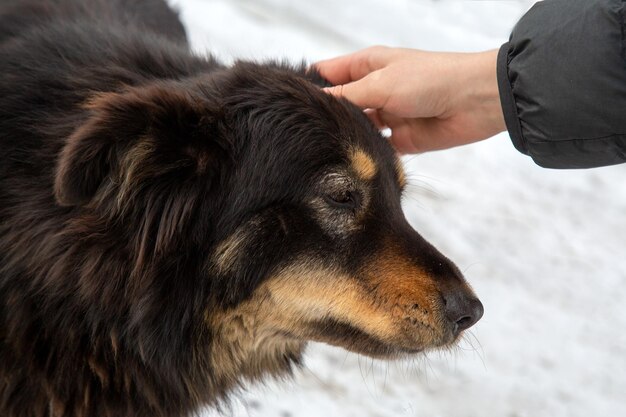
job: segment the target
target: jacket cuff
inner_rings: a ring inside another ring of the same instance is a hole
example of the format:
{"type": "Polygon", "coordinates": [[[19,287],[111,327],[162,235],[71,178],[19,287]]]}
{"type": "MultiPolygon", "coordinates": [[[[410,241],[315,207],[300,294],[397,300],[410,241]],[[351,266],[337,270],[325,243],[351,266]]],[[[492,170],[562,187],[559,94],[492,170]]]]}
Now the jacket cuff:
{"type": "Polygon", "coordinates": [[[497,79],[501,104],[506,125],[508,131],[514,146],[520,152],[529,156],[528,148],[525,140],[523,136],[512,86],[510,82],[508,74],[509,54],[509,42],[502,45],[498,53],[497,62],[497,79]]]}

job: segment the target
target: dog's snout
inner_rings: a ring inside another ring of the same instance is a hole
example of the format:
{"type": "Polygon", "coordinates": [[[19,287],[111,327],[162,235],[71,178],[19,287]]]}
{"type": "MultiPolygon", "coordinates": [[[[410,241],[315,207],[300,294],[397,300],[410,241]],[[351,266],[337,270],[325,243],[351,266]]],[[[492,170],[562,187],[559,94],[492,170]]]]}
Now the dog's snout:
{"type": "Polygon", "coordinates": [[[458,333],[471,327],[483,317],[484,309],[482,303],[476,297],[461,290],[455,290],[444,295],[445,310],[445,314],[448,320],[455,325],[455,333],[458,333]]]}

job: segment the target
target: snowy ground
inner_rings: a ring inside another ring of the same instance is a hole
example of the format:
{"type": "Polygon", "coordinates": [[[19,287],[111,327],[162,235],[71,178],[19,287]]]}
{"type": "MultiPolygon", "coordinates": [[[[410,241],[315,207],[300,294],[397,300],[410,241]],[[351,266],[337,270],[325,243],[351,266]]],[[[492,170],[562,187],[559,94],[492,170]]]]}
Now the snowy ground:
{"type": "MultiPolygon", "coordinates": [[[[585,171],[557,171],[541,169],[515,150],[505,134],[469,147],[405,158],[413,184],[405,202],[407,216],[415,228],[459,264],[485,305],[485,315],[458,351],[399,363],[378,362],[325,345],[312,344],[307,354],[307,369],[295,376],[296,380],[252,387],[231,410],[232,416],[285,417],[331,416],[345,417],[428,416],[578,417],[626,416],[626,165],[585,171]]],[[[194,46],[201,51],[209,50],[227,61],[235,57],[257,59],[270,57],[314,61],[375,44],[383,44],[437,50],[473,51],[499,47],[517,20],[531,5],[530,1],[305,0],[177,0],[194,46]]],[[[208,410],[203,417],[216,416],[208,410]]]]}

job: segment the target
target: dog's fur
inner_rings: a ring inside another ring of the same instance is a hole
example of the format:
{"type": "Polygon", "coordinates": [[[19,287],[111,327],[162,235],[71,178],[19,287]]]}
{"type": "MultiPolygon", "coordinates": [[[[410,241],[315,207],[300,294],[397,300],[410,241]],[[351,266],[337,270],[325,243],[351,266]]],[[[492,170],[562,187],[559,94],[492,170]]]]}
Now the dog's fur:
{"type": "Polygon", "coordinates": [[[216,404],[243,380],[284,374],[300,363],[306,340],[322,341],[376,357],[391,357],[453,343],[459,335],[458,323],[447,315],[452,293],[473,301],[472,294],[456,267],[409,227],[399,206],[404,177],[395,153],[357,107],[321,92],[323,81],[316,72],[281,64],[239,62],[228,68],[212,59],[191,54],[179,18],[160,0],[5,0],[0,7],[0,414],[4,417],[183,416],[206,404],[216,404]]]}

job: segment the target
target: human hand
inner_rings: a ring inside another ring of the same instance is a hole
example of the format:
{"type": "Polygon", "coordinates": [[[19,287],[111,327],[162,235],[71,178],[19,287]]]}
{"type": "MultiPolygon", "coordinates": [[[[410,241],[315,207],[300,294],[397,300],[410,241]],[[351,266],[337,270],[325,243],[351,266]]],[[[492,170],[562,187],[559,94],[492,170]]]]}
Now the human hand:
{"type": "Polygon", "coordinates": [[[478,141],[492,136],[506,129],[499,96],[496,74],[497,50],[478,53],[447,53],[375,46],[347,55],[315,63],[322,76],[336,86],[325,90],[338,97],[344,97],[363,109],[379,128],[389,127],[392,133],[391,142],[400,153],[414,153],[448,148],[478,141]]]}

